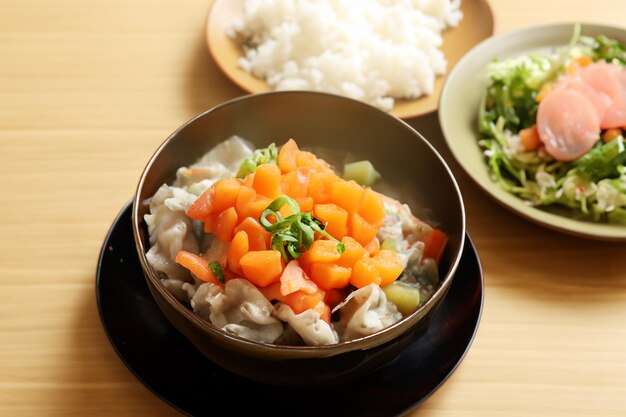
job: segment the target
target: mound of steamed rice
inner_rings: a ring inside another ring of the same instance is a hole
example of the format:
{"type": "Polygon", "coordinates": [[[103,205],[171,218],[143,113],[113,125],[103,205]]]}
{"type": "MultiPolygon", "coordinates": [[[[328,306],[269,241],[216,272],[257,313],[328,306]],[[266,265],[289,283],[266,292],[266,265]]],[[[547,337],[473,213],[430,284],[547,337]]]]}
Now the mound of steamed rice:
{"type": "Polygon", "coordinates": [[[451,26],[457,26],[462,18],[460,7],[461,0],[245,0],[243,18],[231,25],[228,35],[242,42],[245,54],[238,62],[242,68],[256,77],[264,79],[273,90],[313,90],[342,95],[366,102],[387,111],[393,107],[395,98],[412,99],[432,93],[436,76],[446,73],[447,62],[441,50],[443,30],[451,26]]]}

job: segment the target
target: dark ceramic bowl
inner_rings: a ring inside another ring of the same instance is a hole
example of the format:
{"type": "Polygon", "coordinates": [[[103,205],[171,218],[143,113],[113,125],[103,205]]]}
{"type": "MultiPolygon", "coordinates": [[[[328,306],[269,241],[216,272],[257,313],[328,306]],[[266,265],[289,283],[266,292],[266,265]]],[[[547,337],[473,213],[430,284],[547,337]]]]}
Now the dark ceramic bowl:
{"type": "Polygon", "coordinates": [[[347,382],[391,361],[410,343],[426,331],[431,317],[448,291],[463,250],[465,230],[465,217],[462,199],[457,183],[443,159],[420,134],[400,119],[361,102],[329,94],[309,92],[273,92],[241,97],[217,106],[194,118],[175,131],[155,152],[140,178],[133,203],[133,232],[140,261],[150,290],[160,308],[171,323],[211,361],[239,375],[262,382],[279,385],[306,386],[347,382]],[[410,203],[412,211],[419,217],[435,224],[449,236],[449,242],[440,265],[441,285],[428,302],[412,314],[399,322],[373,335],[333,345],[321,346],[287,346],[255,342],[234,336],[215,327],[195,314],[168,291],[148,263],[145,255],[149,247],[147,228],[143,219],[148,210],[146,202],[163,183],[173,183],[177,168],[191,164],[217,144],[236,133],[261,148],[273,143],[280,144],[293,137],[301,148],[333,150],[335,154],[355,154],[369,159],[389,185],[393,184],[401,201],[410,203]]]}

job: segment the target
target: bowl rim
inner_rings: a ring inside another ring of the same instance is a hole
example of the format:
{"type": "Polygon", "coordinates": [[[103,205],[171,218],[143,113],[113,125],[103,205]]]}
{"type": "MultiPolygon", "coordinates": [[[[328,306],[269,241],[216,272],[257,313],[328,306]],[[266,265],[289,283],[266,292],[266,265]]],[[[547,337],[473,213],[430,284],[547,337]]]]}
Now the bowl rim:
{"type": "Polygon", "coordinates": [[[260,93],[251,93],[228,100],[213,106],[191,118],[176,129],[161,143],[150,157],[142,171],[132,199],[132,226],[135,245],[144,274],[153,288],[177,311],[202,330],[232,343],[266,353],[281,351],[285,353],[290,353],[292,358],[319,357],[328,357],[349,351],[370,349],[391,341],[415,326],[445,296],[459,265],[465,244],[466,222],[466,212],[462,194],[457,181],[451,169],[439,152],[415,129],[406,122],[398,117],[383,111],[365,102],[330,93],[302,90],[292,90],[288,91],[272,91],[260,93]],[[337,100],[348,102],[352,105],[362,106],[383,115],[393,123],[398,123],[419,140],[423,142],[446,171],[455,191],[454,197],[459,203],[461,224],[460,243],[447,272],[440,280],[440,285],[427,302],[410,315],[379,331],[369,335],[350,340],[328,345],[310,346],[295,346],[253,341],[224,331],[195,313],[173,295],[163,284],[148,262],[146,256],[147,251],[140,236],[144,219],[139,217],[140,206],[146,202],[138,200],[145,183],[146,178],[157,158],[171,142],[175,140],[181,132],[199,119],[226,107],[235,105],[240,102],[275,95],[301,95],[324,96],[337,100]],[[391,337],[392,330],[402,326],[405,330],[391,337]]]}

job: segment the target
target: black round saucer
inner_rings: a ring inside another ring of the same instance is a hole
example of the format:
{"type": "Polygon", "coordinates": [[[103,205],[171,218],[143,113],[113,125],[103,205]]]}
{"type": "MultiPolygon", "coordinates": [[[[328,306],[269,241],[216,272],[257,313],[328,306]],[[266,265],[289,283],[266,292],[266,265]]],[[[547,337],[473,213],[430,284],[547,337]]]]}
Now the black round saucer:
{"type": "Polygon", "coordinates": [[[104,242],[100,255],[96,279],[96,293],[99,312],[103,326],[112,345],[123,362],[141,382],[164,401],[181,412],[190,416],[207,416],[219,414],[218,410],[226,409],[229,416],[264,411],[275,416],[288,415],[309,416],[390,416],[404,414],[427,398],[451,375],[467,352],[476,332],[482,311],[484,287],[482,270],[475,248],[468,235],[458,271],[448,292],[425,335],[414,342],[392,362],[353,383],[331,387],[305,388],[280,388],[251,381],[228,372],[202,356],[169,322],[161,312],[152,298],[144,278],[135,249],[131,225],[131,205],[129,201],[115,220],[104,242]]]}

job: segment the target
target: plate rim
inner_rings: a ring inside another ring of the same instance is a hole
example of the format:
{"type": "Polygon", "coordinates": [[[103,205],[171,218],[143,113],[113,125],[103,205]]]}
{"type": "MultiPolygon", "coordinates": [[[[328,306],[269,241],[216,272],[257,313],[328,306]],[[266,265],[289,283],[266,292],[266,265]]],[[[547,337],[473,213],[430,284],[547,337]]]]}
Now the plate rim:
{"type": "MultiPolygon", "coordinates": [[[[465,65],[474,61],[483,63],[483,66],[497,55],[486,52],[496,44],[504,43],[512,38],[522,38],[524,34],[533,33],[543,33],[553,30],[571,34],[575,25],[580,23],[582,31],[600,31],[605,30],[622,32],[626,39],[626,28],[612,25],[583,21],[577,21],[568,22],[544,23],[526,26],[504,32],[488,38],[476,45],[462,57],[448,75],[442,88],[438,115],[438,119],[444,141],[456,161],[475,184],[496,202],[517,215],[540,226],[571,236],[601,241],[626,242],[626,227],[601,223],[594,223],[560,215],[525,204],[523,200],[503,190],[489,178],[486,162],[482,161],[481,166],[485,168],[484,172],[477,173],[475,169],[460,152],[454,142],[471,140],[466,137],[453,139],[448,120],[455,120],[449,116],[447,102],[453,94],[450,87],[464,70],[465,65]]],[[[472,126],[473,140],[478,148],[476,136],[477,130],[472,126]]],[[[543,47],[559,46],[544,43],[543,47]]],[[[538,49],[526,47],[527,52],[538,49]]],[[[502,54],[497,56],[510,56],[515,54],[502,54]]],[[[532,42],[526,37],[525,43],[532,42]]]]}
{"type": "MultiPolygon", "coordinates": [[[[222,74],[241,90],[248,94],[252,94],[273,91],[264,80],[258,79],[247,73],[243,72],[240,76],[235,75],[243,70],[233,69],[230,61],[225,60],[215,52],[216,39],[212,34],[213,32],[211,22],[215,8],[224,3],[243,0],[211,0],[208,9],[205,20],[204,33],[205,43],[210,56],[222,74]],[[259,86],[255,88],[248,87],[250,83],[259,86]]],[[[429,95],[421,96],[413,100],[399,99],[394,99],[394,106],[388,113],[403,120],[409,120],[434,113],[439,109],[441,96],[445,82],[454,68],[472,47],[470,47],[451,65],[449,60],[446,56],[448,67],[445,73],[435,77],[435,81],[441,83],[438,89],[435,85],[435,91],[429,95]],[[434,99],[434,104],[424,110],[414,111],[397,109],[397,103],[405,104],[414,102],[424,98],[434,99]]],[[[494,36],[497,27],[496,16],[491,0],[465,0],[460,4],[463,8],[466,1],[479,4],[474,7],[482,7],[488,13],[482,17],[488,19],[489,25],[482,25],[488,29],[488,36],[482,41],[494,36]]],[[[442,34],[447,30],[452,30],[456,28],[452,27],[444,30],[442,34]]],[[[473,45],[478,45],[480,41],[473,45]]]]}
{"type": "MultiPolygon", "coordinates": [[[[130,363],[119,347],[119,342],[113,337],[109,322],[105,317],[101,291],[102,273],[102,268],[110,248],[110,242],[113,237],[120,222],[126,215],[130,219],[132,212],[132,198],[124,204],[115,217],[108,230],[101,246],[96,267],[95,288],[96,302],[100,323],[108,341],[117,356],[132,375],[139,382],[154,395],[169,406],[187,416],[194,417],[195,415],[184,409],[160,392],[144,378],[134,365],[130,363]]],[[[431,387],[426,395],[419,397],[414,401],[404,406],[397,416],[401,416],[417,407],[433,395],[454,373],[466,357],[476,339],[484,311],[485,285],[484,269],[476,246],[469,234],[466,230],[465,235],[465,250],[471,251],[476,263],[476,273],[479,283],[480,295],[472,307],[472,310],[477,309],[475,317],[472,313],[472,327],[471,334],[464,340],[462,351],[454,357],[454,363],[445,373],[439,382],[431,387]]],[[[169,326],[173,326],[163,317],[169,326]]],[[[128,239],[133,239],[131,233],[128,239]]],[[[237,378],[244,378],[233,374],[237,378]]],[[[231,374],[228,370],[222,371],[231,374]]],[[[146,282],[146,290],[148,290],[146,282]]]]}

